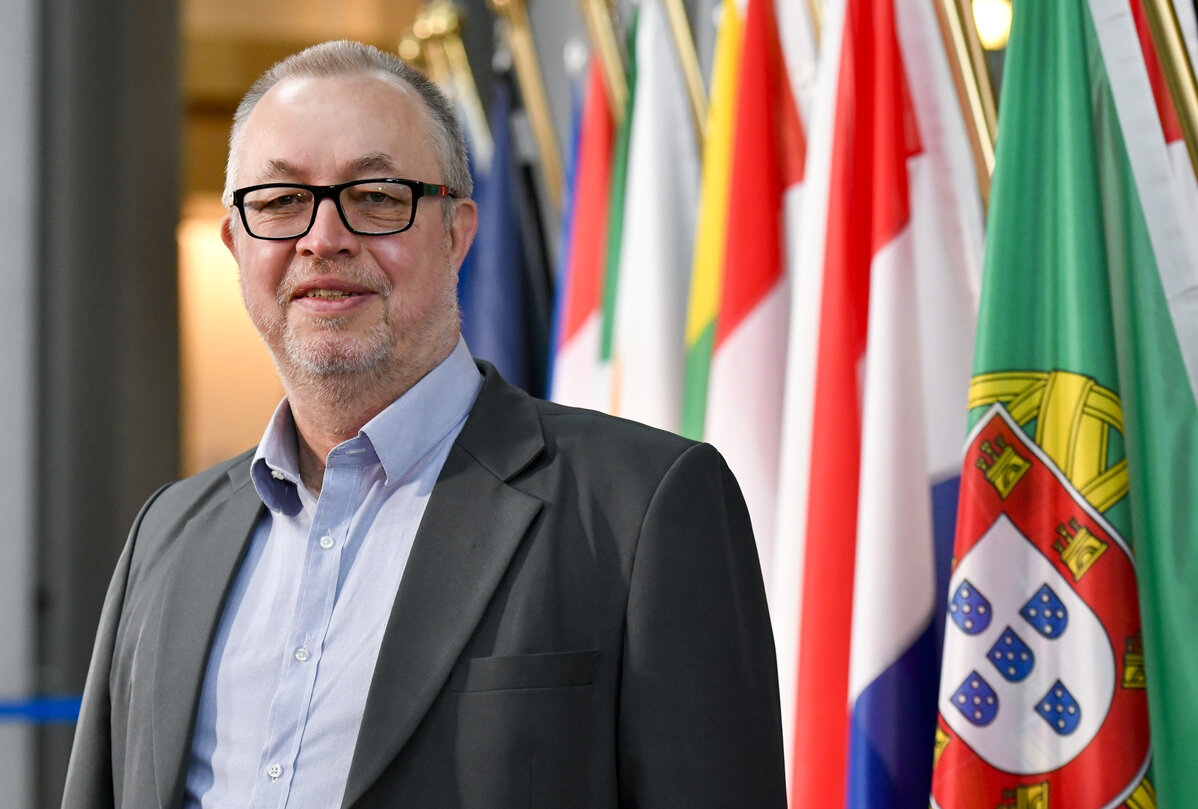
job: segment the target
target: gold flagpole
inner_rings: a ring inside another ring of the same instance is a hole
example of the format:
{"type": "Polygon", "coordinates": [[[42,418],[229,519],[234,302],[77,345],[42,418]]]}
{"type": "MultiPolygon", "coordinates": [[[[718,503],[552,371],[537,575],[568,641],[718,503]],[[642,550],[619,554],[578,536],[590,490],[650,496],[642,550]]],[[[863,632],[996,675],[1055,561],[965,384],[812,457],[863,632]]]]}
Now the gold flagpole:
{"type": "Polygon", "coordinates": [[[440,57],[460,96],[459,100],[468,110],[468,114],[478,121],[484,123],[487,119],[461,35],[461,15],[456,4],[449,0],[437,0],[427,6],[435,43],[439,47],[440,57]]]}
{"type": "Polygon", "coordinates": [[[428,5],[419,13],[413,25],[412,35],[419,45],[425,71],[432,80],[439,85],[444,86],[450,81],[450,68],[443,49],[436,42],[435,24],[428,5]]]}
{"type": "Polygon", "coordinates": [[[707,95],[700,68],[696,49],[682,0],[665,0],[665,5],[671,29],[687,86],[690,99],[691,110],[700,153],[702,152],[707,115],[707,95]]]}
{"type": "Polygon", "coordinates": [[[1192,63],[1182,35],[1176,12],[1171,0],[1143,0],[1143,6],[1154,44],[1179,121],[1193,170],[1198,176],[1198,88],[1192,63]]]}
{"type": "Polygon", "coordinates": [[[599,59],[603,72],[605,88],[612,116],[617,125],[621,123],[626,111],[628,92],[627,78],[620,46],[615,32],[609,0],[581,0],[580,4],[592,45],[593,57],[599,59]]]}
{"type": "Polygon", "coordinates": [[[420,40],[416,38],[414,34],[409,33],[402,38],[399,43],[397,49],[397,53],[402,59],[426,73],[428,72],[428,67],[425,60],[423,52],[423,45],[420,40]]]}
{"type": "Polygon", "coordinates": [[[807,0],[809,16],[811,22],[813,38],[817,48],[820,42],[823,23],[823,5],[821,0],[807,0]]]}
{"type": "Polygon", "coordinates": [[[991,178],[994,170],[994,147],[997,128],[996,107],[983,51],[973,20],[969,0],[943,0],[935,5],[953,74],[959,101],[973,148],[980,194],[984,205],[988,208],[991,178]]]}
{"type": "Polygon", "coordinates": [[[555,218],[561,209],[562,177],[561,163],[548,100],[536,53],[535,46],[524,0],[490,0],[494,11],[504,17],[508,23],[508,43],[513,58],[524,106],[529,118],[538,147],[541,169],[555,218]]]}

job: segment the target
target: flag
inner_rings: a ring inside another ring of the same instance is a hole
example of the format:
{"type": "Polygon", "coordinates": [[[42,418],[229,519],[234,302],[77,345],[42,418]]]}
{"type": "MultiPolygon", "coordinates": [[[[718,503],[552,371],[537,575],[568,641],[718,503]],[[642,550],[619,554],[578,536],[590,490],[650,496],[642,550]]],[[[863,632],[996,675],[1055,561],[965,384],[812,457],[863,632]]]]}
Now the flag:
{"type": "Polygon", "coordinates": [[[683,389],[685,316],[699,195],[699,143],[681,61],[662,0],[646,0],[640,5],[635,40],[637,75],[629,138],[613,338],[613,400],[616,414],[676,432],[680,425],[683,389]]]}
{"type": "Polygon", "coordinates": [[[932,802],[941,809],[998,805],[1183,808],[1198,805],[1198,777],[1191,762],[1198,742],[1198,649],[1189,626],[1198,609],[1196,581],[1198,448],[1198,264],[1185,222],[1132,13],[1126,0],[1018,1],[1006,60],[969,417],[941,681],[932,802]]]}
{"type": "Polygon", "coordinates": [[[578,168],[585,87],[588,75],[586,71],[587,62],[583,62],[576,70],[570,72],[568,77],[570,94],[569,130],[562,186],[562,202],[557,231],[557,241],[554,259],[554,294],[549,342],[549,352],[545,384],[545,398],[552,400],[555,387],[555,376],[559,350],[563,342],[565,324],[567,296],[566,289],[569,281],[570,271],[569,265],[575,204],[578,193],[578,168]]]}
{"type": "Polygon", "coordinates": [[[628,31],[627,98],[616,131],[613,145],[607,216],[607,232],[604,246],[603,283],[601,310],[598,394],[602,403],[598,409],[611,413],[615,410],[613,378],[615,335],[615,317],[619,290],[628,164],[632,125],[637,97],[637,31],[641,4],[635,4],[632,8],[628,31]]]}
{"type": "Polygon", "coordinates": [[[709,373],[714,344],[724,264],[730,198],[729,191],[742,32],[741,16],[735,0],[723,0],[713,60],[712,89],[703,155],[700,201],[685,333],[686,356],[683,405],[680,428],[682,434],[696,440],[703,439],[707,406],[709,373]]]}
{"type": "Polygon", "coordinates": [[[779,38],[773,0],[749,0],[746,12],[743,52],[738,81],[726,245],[708,395],[708,413],[704,437],[724,454],[743,491],[752,518],[761,564],[768,570],[772,565],[789,303],[787,249],[793,235],[786,226],[797,214],[806,143],[779,38]]]}
{"type": "Polygon", "coordinates": [[[813,107],[788,360],[784,473],[779,518],[779,572],[802,571],[797,597],[777,607],[779,632],[797,631],[797,640],[778,636],[798,661],[781,685],[791,689],[791,804],[880,809],[925,807],[930,786],[938,669],[937,562],[951,547],[954,483],[965,419],[960,410],[967,394],[981,244],[980,203],[963,125],[932,8],[893,0],[849,0],[829,14],[813,107]]]}
{"type": "Polygon", "coordinates": [[[614,125],[603,84],[602,69],[597,56],[592,56],[587,74],[569,214],[570,221],[566,264],[559,278],[559,301],[550,398],[561,403],[603,410],[607,403],[599,397],[600,332],[603,273],[610,187],[614,125]]]}
{"type": "Polygon", "coordinates": [[[511,90],[506,79],[501,78],[494,83],[495,96],[491,112],[493,151],[490,174],[478,199],[479,227],[472,251],[474,256],[468,275],[459,278],[459,299],[462,316],[462,333],[474,356],[489,360],[509,382],[538,396],[544,392],[550,315],[548,280],[540,231],[521,220],[521,211],[535,210],[529,178],[518,160],[509,120],[512,111],[511,90]]]}

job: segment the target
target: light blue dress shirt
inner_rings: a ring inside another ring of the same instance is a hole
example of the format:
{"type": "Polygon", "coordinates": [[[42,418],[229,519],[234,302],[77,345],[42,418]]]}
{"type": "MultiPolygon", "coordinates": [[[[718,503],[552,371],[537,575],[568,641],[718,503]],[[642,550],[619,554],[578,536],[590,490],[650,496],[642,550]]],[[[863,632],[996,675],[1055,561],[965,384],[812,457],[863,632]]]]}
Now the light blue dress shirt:
{"type": "Polygon", "coordinates": [[[328,456],[320,497],[316,499],[300,481],[294,422],[286,399],[278,406],[251,464],[252,481],[268,510],[256,528],[227,601],[208,661],[186,779],[184,807],[327,809],[340,805],[377,656],[396,592],[432,487],[481,387],[482,379],[462,339],[447,359],[328,456]]]}

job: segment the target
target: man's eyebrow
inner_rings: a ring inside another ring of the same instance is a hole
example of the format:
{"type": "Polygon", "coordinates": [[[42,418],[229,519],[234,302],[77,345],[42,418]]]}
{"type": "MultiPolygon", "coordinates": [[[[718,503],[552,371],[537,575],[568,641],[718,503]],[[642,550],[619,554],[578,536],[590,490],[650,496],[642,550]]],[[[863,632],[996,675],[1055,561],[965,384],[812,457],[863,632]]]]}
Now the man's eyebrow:
{"type": "Polygon", "coordinates": [[[394,160],[384,152],[367,153],[360,157],[349,166],[353,173],[371,172],[382,172],[394,177],[398,172],[398,168],[394,160]]]}
{"type": "Polygon", "coordinates": [[[262,180],[268,182],[283,179],[293,179],[299,176],[300,172],[299,168],[292,163],[288,161],[280,159],[270,159],[265,164],[262,173],[262,180]]]}

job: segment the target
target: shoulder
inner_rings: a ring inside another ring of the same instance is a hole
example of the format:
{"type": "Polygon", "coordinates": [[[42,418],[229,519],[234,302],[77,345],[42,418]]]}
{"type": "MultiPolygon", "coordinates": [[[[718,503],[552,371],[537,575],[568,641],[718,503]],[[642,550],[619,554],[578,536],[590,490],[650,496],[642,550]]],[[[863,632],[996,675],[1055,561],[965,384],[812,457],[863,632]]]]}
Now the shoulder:
{"type": "Polygon", "coordinates": [[[254,453],[252,449],[187,478],[163,486],[146,501],[134,522],[128,539],[133,548],[133,568],[135,572],[155,565],[173,551],[174,541],[188,524],[199,515],[209,513],[212,508],[227,500],[244,487],[250,486],[249,465],[254,453]]]}
{"type": "Polygon", "coordinates": [[[142,522],[150,518],[160,519],[168,515],[189,519],[196,510],[214,498],[226,496],[228,492],[250,483],[249,468],[254,452],[252,448],[243,453],[214,465],[196,474],[163,487],[143,507],[142,522]]]}
{"type": "Polygon", "coordinates": [[[592,450],[601,450],[606,447],[616,451],[676,457],[698,443],[673,433],[630,420],[591,410],[566,406],[550,402],[533,399],[536,410],[548,441],[563,442],[592,450]]]}

